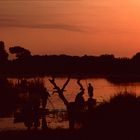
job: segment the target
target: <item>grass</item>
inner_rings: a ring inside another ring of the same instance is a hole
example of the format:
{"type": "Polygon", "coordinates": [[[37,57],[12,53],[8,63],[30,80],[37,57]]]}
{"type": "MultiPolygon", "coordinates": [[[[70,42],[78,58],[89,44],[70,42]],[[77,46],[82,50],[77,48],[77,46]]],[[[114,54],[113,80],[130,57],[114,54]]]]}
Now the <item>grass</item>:
{"type": "Polygon", "coordinates": [[[111,100],[102,102],[99,106],[97,106],[95,110],[88,115],[87,116],[85,120],[89,120],[85,122],[85,130],[90,134],[92,134],[94,131],[96,136],[98,136],[96,134],[100,135],[102,138],[103,134],[106,138],[109,137],[110,137],[114,139],[114,137],[120,137],[119,139],[123,137],[124,137],[125,140],[127,136],[128,140],[130,138],[140,138],[139,130],[140,124],[140,97],[136,96],[136,94],[126,92],[122,93],[121,93],[110,98],[110,99],[111,100]]]}

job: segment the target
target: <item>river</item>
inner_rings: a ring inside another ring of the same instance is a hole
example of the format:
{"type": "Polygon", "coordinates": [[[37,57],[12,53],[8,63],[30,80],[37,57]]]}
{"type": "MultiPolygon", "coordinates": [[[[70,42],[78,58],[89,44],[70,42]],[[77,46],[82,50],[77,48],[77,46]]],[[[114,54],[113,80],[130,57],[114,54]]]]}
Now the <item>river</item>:
{"type": "MultiPolygon", "coordinates": [[[[87,92],[87,87],[88,83],[91,83],[94,87],[94,98],[96,98],[99,103],[105,100],[109,100],[109,98],[118,93],[126,91],[130,92],[135,93],[138,95],[140,95],[140,83],[136,82],[134,83],[116,84],[111,83],[105,79],[103,78],[91,78],[87,79],[81,80],[81,82],[85,89],[85,92],[84,97],[86,101],[88,97],[87,92]]],[[[48,107],[50,109],[56,109],[65,110],[65,107],[63,103],[59,98],[57,94],[57,93],[52,94],[53,90],[53,88],[48,79],[51,77],[49,77],[42,78],[44,81],[45,85],[48,89],[50,93],[51,97],[49,98],[48,107]]],[[[64,94],[68,100],[69,101],[74,101],[76,95],[79,91],[80,88],[79,87],[77,83],[77,79],[71,79],[66,88],[66,90],[64,94]]],[[[1,118],[0,121],[0,130],[15,129],[25,129],[24,125],[23,123],[15,124],[13,122],[13,118],[1,118]]],[[[66,128],[68,127],[68,122],[61,122],[60,120],[56,120],[59,118],[52,118],[48,116],[48,123],[49,127],[54,128],[59,128],[57,127],[66,128]]],[[[56,78],[56,82],[58,86],[62,87],[66,80],[66,78],[56,78]]],[[[12,80],[17,83],[17,79],[9,79],[12,80]]],[[[32,79],[27,79],[30,80],[32,79]]]]}

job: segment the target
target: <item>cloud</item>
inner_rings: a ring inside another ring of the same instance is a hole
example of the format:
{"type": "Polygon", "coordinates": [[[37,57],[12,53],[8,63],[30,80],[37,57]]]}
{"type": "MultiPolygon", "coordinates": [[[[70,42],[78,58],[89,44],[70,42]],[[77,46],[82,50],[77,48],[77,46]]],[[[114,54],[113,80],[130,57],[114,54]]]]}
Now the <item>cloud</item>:
{"type": "Polygon", "coordinates": [[[17,17],[9,16],[5,17],[7,16],[0,16],[0,27],[13,27],[28,28],[45,29],[49,29],[56,30],[54,29],[60,30],[64,30],[74,32],[81,32],[89,34],[95,34],[99,33],[100,35],[100,33],[104,34],[108,33],[117,35],[122,34],[136,34],[138,33],[139,35],[140,30],[135,30],[124,28],[115,28],[111,27],[107,28],[102,28],[102,29],[97,27],[89,26],[79,26],[67,24],[54,23],[46,24],[48,23],[44,24],[41,24],[32,22],[32,23],[27,21],[27,22],[24,20],[17,20],[17,17]]]}
{"type": "Polygon", "coordinates": [[[56,29],[65,30],[77,32],[83,32],[83,30],[82,30],[76,26],[64,24],[35,24],[31,25],[27,24],[29,25],[20,25],[23,27],[35,28],[48,29],[56,29]]]}
{"type": "Polygon", "coordinates": [[[55,29],[64,30],[76,32],[84,32],[83,29],[78,26],[71,25],[67,24],[61,24],[57,23],[47,24],[48,23],[44,24],[32,23],[31,22],[27,23],[25,23],[25,21],[16,20],[16,17],[14,20],[14,18],[10,18],[9,16],[9,18],[1,17],[0,20],[0,27],[17,27],[28,28],[32,28],[47,29],[55,29]]]}

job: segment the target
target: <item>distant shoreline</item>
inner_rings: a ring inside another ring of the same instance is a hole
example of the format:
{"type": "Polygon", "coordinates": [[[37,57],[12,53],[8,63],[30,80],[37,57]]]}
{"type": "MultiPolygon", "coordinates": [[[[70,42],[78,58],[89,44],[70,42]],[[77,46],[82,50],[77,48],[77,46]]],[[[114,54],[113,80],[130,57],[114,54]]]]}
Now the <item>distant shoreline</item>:
{"type": "Polygon", "coordinates": [[[64,54],[60,55],[31,55],[33,54],[29,50],[19,46],[10,47],[8,53],[5,49],[5,45],[3,41],[0,41],[1,54],[0,55],[0,76],[7,77],[15,77],[19,78],[24,77],[28,78],[33,77],[43,77],[47,76],[60,77],[84,78],[105,78],[111,82],[117,83],[130,82],[140,82],[140,52],[136,53],[132,58],[117,58],[112,54],[103,54],[99,56],[90,56],[86,55],[82,56],[72,56],[64,54]],[[15,55],[15,59],[11,60],[8,59],[9,53],[15,55]]]}
{"type": "Polygon", "coordinates": [[[64,75],[60,74],[62,75],[19,75],[21,76],[17,75],[19,76],[13,75],[4,75],[0,77],[13,78],[18,78],[16,79],[21,78],[41,78],[50,77],[61,78],[65,78],[69,77],[73,79],[90,79],[94,78],[96,79],[101,78],[105,79],[110,82],[116,84],[127,83],[140,82],[140,74],[115,74],[101,75],[97,74],[91,75],[64,75]]]}

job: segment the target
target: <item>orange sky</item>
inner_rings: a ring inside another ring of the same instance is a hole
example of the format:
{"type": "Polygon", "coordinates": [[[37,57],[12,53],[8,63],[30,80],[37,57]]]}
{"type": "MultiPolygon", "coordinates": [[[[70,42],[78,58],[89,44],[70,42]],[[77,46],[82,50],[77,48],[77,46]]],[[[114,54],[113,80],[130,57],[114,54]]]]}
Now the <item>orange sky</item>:
{"type": "Polygon", "coordinates": [[[23,1],[17,1],[13,0],[11,1],[0,1],[0,40],[5,41],[7,49],[12,46],[19,45],[23,47],[28,48],[34,54],[58,54],[81,55],[98,55],[107,53],[110,54],[114,54],[118,57],[132,57],[136,52],[140,51],[140,2],[137,0],[123,0],[125,1],[117,0],[77,0],[73,1],[73,0],[59,0],[23,1]]]}

